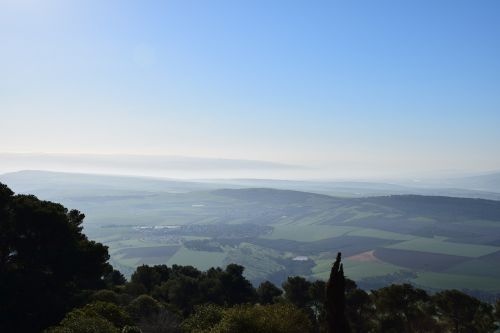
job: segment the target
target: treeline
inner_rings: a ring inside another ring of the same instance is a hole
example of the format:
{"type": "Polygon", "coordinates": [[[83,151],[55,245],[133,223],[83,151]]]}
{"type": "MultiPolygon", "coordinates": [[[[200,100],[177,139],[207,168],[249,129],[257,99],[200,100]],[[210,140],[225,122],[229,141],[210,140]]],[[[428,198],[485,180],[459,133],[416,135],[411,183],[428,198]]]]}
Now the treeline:
{"type": "MultiPolygon", "coordinates": [[[[187,332],[191,333],[212,332],[239,332],[243,333],[270,332],[327,332],[326,285],[325,281],[309,281],[301,277],[289,277],[280,288],[267,281],[254,288],[244,276],[242,266],[231,264],[224,269],[212,268],[203,272],[189,266],[139,266],[129,281],[89,294],[87,304],[68,313],[58,327],[52,328],[47,332],[121,332],[187,332]],[[90,323],[99,329],[91,331],[87,330],[90,323]]],[[[447,290],[431,295],[408,284],[388,286],[368,293],[358,288],[353,281],[345,279],[345,315],[350,332],[494,332],[497,327],[494,321],[500,319],[500,301],[494,307],[456,290],[447,290]]]]}
{"type": "Polygon", "coordinates": [[[0,183],[0,332],[49,332],[53,333],[138,332],[220,333],[225,332],[257,333],[332,332],[494,332],[500,319],[500,301],[490,305],[457,290],[447,290],[432,295],[409,284],[393,285],[367,293],[356,286],[355,282],[344,278],[339,256],[333,267],[330,281],[310,281],[298,276],[290,277],[279,287],[267,281],[255,288],[244,276],[244,267],[234,264],[202,271],[190,266],[139,266],[128,281],[109,265],[107,247],[89,240],[82,232],[83,214],[75,210],[69,211],[61,205],[41,200],[29,195],[16,195],[6,186],[0,183]]]}

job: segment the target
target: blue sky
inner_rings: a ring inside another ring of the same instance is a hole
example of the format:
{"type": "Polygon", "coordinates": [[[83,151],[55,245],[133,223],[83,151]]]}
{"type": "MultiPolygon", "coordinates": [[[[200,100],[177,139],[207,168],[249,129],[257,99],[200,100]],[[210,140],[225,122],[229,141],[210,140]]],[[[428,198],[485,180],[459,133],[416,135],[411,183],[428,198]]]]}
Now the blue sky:
{"type": "Polygon", "coordinates": [[[3,0],[0,6],[0,152],[27,152],[113,154],[152,154],[260,160],[311,166],[323,170],[321,175],[339,174],[356,177],[435,172],[444,170],[483,171],[500,169],[500,1],[113,1],[69,1],[3,0]]]}

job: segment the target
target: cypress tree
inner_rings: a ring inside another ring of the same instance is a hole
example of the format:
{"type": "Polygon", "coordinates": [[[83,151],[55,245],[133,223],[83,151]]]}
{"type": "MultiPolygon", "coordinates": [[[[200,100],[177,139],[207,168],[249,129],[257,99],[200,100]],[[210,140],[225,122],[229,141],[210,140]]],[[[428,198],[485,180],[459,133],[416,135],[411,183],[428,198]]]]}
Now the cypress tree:
{"type": "Polygon", "coordinates": [[[326,286],[326,297],[325,304],[326,314],[328,333],[345,333],[350,332],[348,322],[345,315],[345,278],[341,261],[341,253],[339,252],[331,270],[330,276],[326,286]]]}

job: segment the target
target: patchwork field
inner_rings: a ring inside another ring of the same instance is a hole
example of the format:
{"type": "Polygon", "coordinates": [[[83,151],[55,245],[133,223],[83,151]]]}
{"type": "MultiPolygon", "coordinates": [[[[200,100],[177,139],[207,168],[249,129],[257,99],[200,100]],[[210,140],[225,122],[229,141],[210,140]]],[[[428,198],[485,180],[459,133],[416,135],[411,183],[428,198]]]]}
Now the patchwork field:
{"type": "Polygon", "coordinates": [[[106,177],[93,182],[83,181],[66,184],[64,179],[43,186],[38,183],[34,188],[20,187],[39,196],[62,203],[69,208],[76,208],[86,214],[84,230],[90,238],[108,245],[112,264],[128,276],[140,264],[192,265],[202,269],[236,263],[246,266],[246,276],[256,283],[267,279],[279,284],[289,275],[300,275],[313,279],[328,277],[330,266],[338,251],[343,253],[345,274],[367,290],[396,282],[409,282],[428,289],[455,288],[477,293],[500,294],[500,201],[432,196],[405,195],[370,197],[336,197],[312,193],[264,188],[217,189],[217,184],[190,183],[183,188],[182,182],[163,182],[161,186],[153,182],[127,184],[126,178],[106,183],[106,177]]]}
{"type": "Polygon", "coordinates": [[[389,248],[405,250],[409,250],[450,255],[457,255],[466,257],[475,258],[494,253],[500,250],[500,248],[495,246],[491,246],[471,244],[462,243],[448,242],[446,240],[437,238],[417,238],[402,242],[389,246],[389,248]]]}
{"type": "Polygon", "coordinates": [[[497,264],[500,257],[500,247],[451,242],[444,236],[422,237],[416,235],[388,232],[383,230],[337,225],[286,225],[282,224],[272,225],[270,230],[264,227],[255,229],[243,224],[233,224],[224,228],[227,234],[216,236],[220,224],[196,227],[136,229],[132,232],[119,226],[120,235],[106,235],[96,239],[110,246],[113,262],[125,272],[130,274],[138,264],[172,264],[192,265],[201,269],[235,263],[246,266],[246,276],[255,283],[268,279],[279,284],[289,275],[302,275],[312,279],[327,279],[337,251],[344,254],[344,268],[346,275],[368,289],[392,283],[407,282],[432,290],[450,287],[485,293],[500,293],[500,269],[497,264]]]}
{"type": "MultiPolygon", "coordinates": [[[[386,275],[396,273],[403,268],[380,261],[360,261],[347,258],[344,261],[344,270],[347,277],[356,281],[371,277],[375,277],[386,276],[386,275]]],[[[334,258],[328,259],[321,259],[316,261],[316,265],[312,270],[315,277],[319,279],[328,279],[334,258]]]]}
{"type": "Polygon", "coordinates": [[[191,265],[200,269],[205,270],[211,267],[216,267],[223,266],[226,255],[225,253],[212,252],[202,251],[196,251],[190,250],[182,246],[165,264],[170,265],[178,264],[179,265],[191,265]]]}
{"type": "Polygon", "coordinates": [[[307,225],[283,224],[273,225],[273,231],[268,235],[263,236],[263,238],[274,239],[283,239],[308,242],[322,240],[334,237],[338,237],[358,229],[358,228],[346,226],[314,225],[306,224],[307,225]]]}
{"type": "Polygon", "coordinates": [[[419,270],[438,272],[442,271],[471,260],[470,258],[456,255],[449,255],[424,251],[418,251],[402,250],[390,248],[379,248],[374,251],[374,254],[379,260],[410,269],[421,271],[419,270]]]}

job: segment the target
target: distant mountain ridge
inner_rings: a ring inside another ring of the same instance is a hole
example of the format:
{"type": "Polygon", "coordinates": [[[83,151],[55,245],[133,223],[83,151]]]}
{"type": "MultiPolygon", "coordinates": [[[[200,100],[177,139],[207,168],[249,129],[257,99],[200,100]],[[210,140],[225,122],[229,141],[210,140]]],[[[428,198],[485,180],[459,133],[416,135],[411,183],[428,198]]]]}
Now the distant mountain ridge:
{"type": "Polygon", "coordinates": [[[128,176],[114,175],[59,172],[34,170],[26,170],[17,172],[9,173],[0,175],[0,182],[7,183],[16,193],[31,193],[44,196],[47,195],[51,198],[59,193],[62,195],[77,191],[81,194],[110,193],[118,194],[123,193],[137,192],[141,193],[184,192],[215,189],[220,187],[220,185],[200,182],[170,179],[149,177],[128,176]]]}
{"type": "Polygon", "coordinates": [[[482,175],[457,178],[447,180],[448,183],[456,187],[469,188],[471,189],[483,191],[500,192],[500,172],[495,172],[488,174],[482,175]]]}
{"type": "MultiPolygon", "coordinates": [[[[96,191],[100,191],[117,193],[128,192],[148,193],[153,192],[185,192],[229,188],[266,188],[283,189],[345,197],[362,197],[396,195],[408,195],[413,194],[433,196],[446,196],[500,200],[500,192],[474,190],[458,188],[458,184],[454,184],[444,181],[437,184],[423,184],[412,186],[405,184],[381,183],[361,181],[324,181],[257,179],[209,179],[185,180],[164,178],[81,173],[73,173],[33,170],[26,170],[12,173],[0,174],[0,180],[8,184],[14,191],[22,193],[35,193],[57,199],[57,193],[70,193],[75,186],[81,191],[85,188],[87,193],[92,194],[96,191]]],[[[475,188],[482,188],[478,184],[475,188]]],[[[483,182],[488,182],[482,178],[483,182]]]]}

